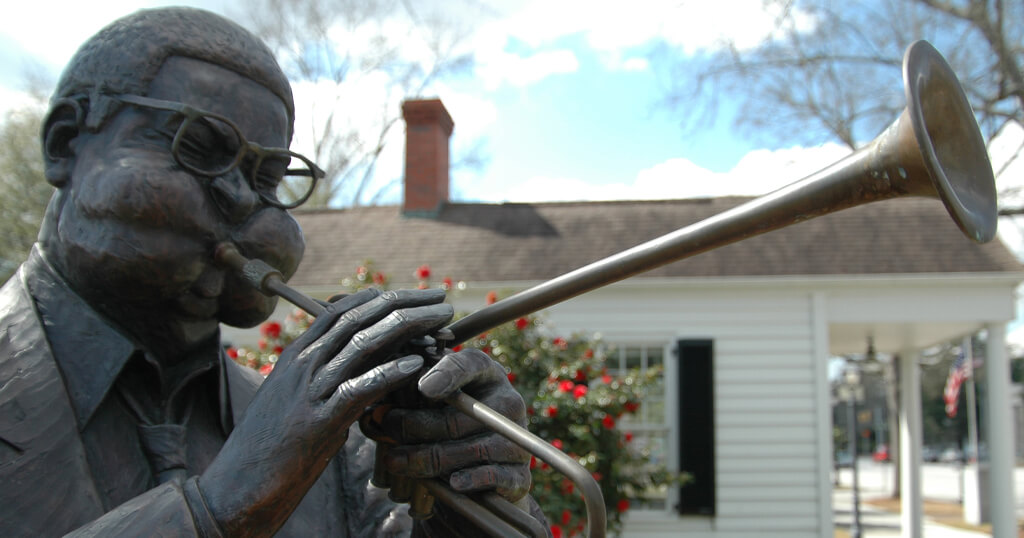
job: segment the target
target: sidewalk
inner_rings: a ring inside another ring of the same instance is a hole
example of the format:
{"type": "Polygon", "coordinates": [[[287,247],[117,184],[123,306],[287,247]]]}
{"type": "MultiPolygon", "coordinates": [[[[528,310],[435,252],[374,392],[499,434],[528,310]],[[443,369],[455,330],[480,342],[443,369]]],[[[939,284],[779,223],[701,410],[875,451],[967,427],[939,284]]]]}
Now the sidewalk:
{"type": "MultiPolygon", "coordinates": [[[[860,506],[860,525],[862,537],[869,538],[900,537],[900,514],[881,510],[866,503],[865,500],[872,498],[868,494],[867,499],[862,494],[860,506]]],[[[852,491],[846,488],[840,489],[833,489],[833,519],[836,532],[836,536],[850,536],[849,531],[852,520],[852,491]]],[[[991,536],[990,534],[965,530],[941,524],[931,521],[926,517],[923,523],[923,538],[978,538],[991,536]]]]}

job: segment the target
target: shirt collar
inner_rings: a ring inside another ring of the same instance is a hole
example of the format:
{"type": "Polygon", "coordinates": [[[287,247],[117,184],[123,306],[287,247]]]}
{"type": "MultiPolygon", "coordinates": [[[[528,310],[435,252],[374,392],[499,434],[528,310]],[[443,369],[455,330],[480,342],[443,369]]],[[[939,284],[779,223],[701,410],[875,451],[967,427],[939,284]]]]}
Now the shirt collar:
{"type": "MultiPolygon", "coordinates": [[[[118,328],[116,324],[96,311],[83,299],[73,291],[48,262],[39,248],[34,246],[27,261],[26,282],[37,307],[49,344],[62,375],[67,392],[78,423],[79,431],[83,430],[110,390],[123,368],[136,352],[146,351],[118,328]]],[[[224,355],[212,349],[208,356],[220,366],[224,355]]],[[[228,405],[223,386],[219,392],[222,409],[228,405]]],[[[224,383],[224,374],[218,373],[219,382],[224,383]]],[[[221,409],[221,415],[225,417],[225,410],[221,409]]],[[[207,368],[207,363],[198,367],[207,368]]]]}

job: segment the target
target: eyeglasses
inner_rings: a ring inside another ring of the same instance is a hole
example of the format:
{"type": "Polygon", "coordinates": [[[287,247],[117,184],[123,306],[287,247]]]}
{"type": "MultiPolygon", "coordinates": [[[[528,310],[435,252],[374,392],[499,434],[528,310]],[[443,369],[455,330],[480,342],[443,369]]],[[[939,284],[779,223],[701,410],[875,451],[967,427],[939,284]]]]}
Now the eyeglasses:
{"type": "Polygon", "coordinates": [[[184,117],[171,142],[171,153],[178,165],[192,173],[208,177],[222,176],[233,170],[251,155],[253,160],[246,176],[250,186],[266,204],[284,209],[295,208],[305,202],[313,192],[317,181],[326,174],[308,158],[285,148],[267,148],[246,140],[237,125],[226,117],[198,109],[186,104],[129,94],[107,95],[121,102],[141,107],[174,112],[184,117]]]}

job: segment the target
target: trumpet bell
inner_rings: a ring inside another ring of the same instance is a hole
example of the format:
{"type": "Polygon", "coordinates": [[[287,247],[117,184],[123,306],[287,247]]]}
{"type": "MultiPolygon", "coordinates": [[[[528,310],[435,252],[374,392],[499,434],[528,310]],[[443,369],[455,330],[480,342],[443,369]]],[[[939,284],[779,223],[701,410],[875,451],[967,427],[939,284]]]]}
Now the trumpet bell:
{"type": "Polygon", "coordinates": [[[904,57],[903,72],[907,108],[897,123],[909,125],[912,129],[918,152],[936,193],[953,219],[966,236],[980,243],[987,242],[994,237],[997,225],[997,215],[995,181],[986,146],[979,129],[972,109],[952,69],[938,51],[926,41],[917,41],[908,48],[904,57]]]}

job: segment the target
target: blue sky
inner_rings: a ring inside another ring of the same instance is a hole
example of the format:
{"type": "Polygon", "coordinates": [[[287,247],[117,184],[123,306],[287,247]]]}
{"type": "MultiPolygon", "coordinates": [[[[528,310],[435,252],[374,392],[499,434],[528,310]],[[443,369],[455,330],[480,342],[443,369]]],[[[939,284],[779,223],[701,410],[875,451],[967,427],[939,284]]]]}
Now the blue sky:
{"type": "MultiPolygon", "coordinates": [[[[661,105],[664,84],[647,60],[647,52],[658,43],[688,54],[715,46],[716,40],[731,38],[752,45],[771,28],[770,13],[763,13],[761,0],[723,0],[716,2],[682,2],[675,0],[649,0],[623,9],[619,3],[570,0],[559,2],[484,0],[486,14],[475,17],[464,45],[475,53],[475,69],[462,76],[442,80],[427,88],[426,95],[441,97],[457,123],[452,143],[455,158],[468,146],[481,146],[486,165],[480,169],[455,171],[451,191],[456,199],[470,201],[546,201],[583,199],[662,198],[765,193],[837,159],[846,151],[829,143],[820,148],[786,147],[763,148],[733,133],[727,105],[716,122],[697,133],[684,133],[674,112],[661,105]],[[731,16],[739,11],[751,14],[739,20],[731,16]]],[[[55,77],[80,43],[109,21],[140,8],[166,4],[155,0],[113,0],[100,3],[40,2],[10,6],[0,26],[0,107],[17,105],[26,66],[38,66],[55,77]],[[57,11],[63,15],[55,20],[46,18],[57,11]]],[[[303,136],[325,112],[331,85],[295,83],[299,133],[292,148],[301,152],[312,143],[303,136]]],[[[345,113],[355,125],[365,121],[370,132],[379,96],[385,93],[372,76],[344,92],[345,113]]],[[[395,128],[379,163],[373,192],[401,179],[402,131],[395,128]]],[[[237,0],[187,1],[237,19],[243,13],[237,0]]],[[[401,191],[393,186],[380,200],[397,204],[401,191]]],[[[411,38],[403,53],[415,58],[417,43],[411,38]]],[[[401,96],[390,95],[383,105],[397,109],[401,96]]],[[[359,31],[348,34],[355,42],[359,31]]]]}

